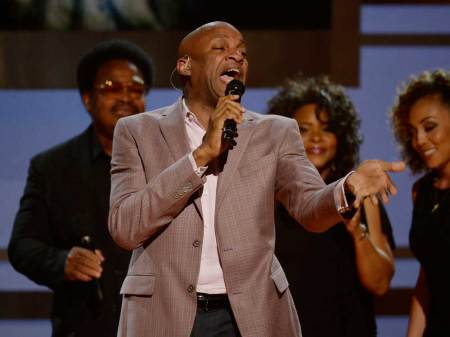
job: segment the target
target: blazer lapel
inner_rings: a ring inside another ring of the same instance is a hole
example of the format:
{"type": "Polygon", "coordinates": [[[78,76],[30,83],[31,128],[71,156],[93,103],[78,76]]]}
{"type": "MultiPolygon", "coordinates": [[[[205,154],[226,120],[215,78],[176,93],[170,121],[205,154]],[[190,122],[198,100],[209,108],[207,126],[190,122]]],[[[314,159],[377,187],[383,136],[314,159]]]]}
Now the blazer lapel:
{"type": "Polygon", "coordinates": [[[242,124],[238,125],[238,136],[236,139],[237,145],[233,149],[228,151],[228,156],[225,164],[221,173],[219,174],[218,181],[216,200],[216,210],[219,208],[234,177],[235,172],[242,157],[245,152],[249,142],[253,129],[254,123],[253,118],[249,118],[244,120],[242,124]]]}
{"type": "MultiPolygon", "coordinates": [[[[185,125],[184,117],[182,113],[182,97],[177,102],[168,108],[161,119],[160,124],[161,132],[173,157],[174,162],[191,152],[191,150],[189,146],[187,133],[185,125]]],[[[194,203],[200,216],[202,217],[200,193],[194,200],[194,203]]]]}
{"type": "Polygon", "coordinates": [[[182,111],[182,103],[181,98],[178,101],[167,109],[160,121],[160,129],[175,162],[191,151],[189,147],[187,134],[185,126],[185,122],[183,118],[182,111]]]}

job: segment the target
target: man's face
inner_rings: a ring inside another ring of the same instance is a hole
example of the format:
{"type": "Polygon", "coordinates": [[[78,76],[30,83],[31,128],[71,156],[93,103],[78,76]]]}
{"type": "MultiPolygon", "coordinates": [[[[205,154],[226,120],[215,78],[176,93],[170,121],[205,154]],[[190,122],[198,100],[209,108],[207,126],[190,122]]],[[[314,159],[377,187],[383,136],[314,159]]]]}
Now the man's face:
{"type": "Polygon", "coordinates": [[[134,64],[128,60],[124,59],[114,59],[106,62],[99,67],[96,74],[93,85],[93,89],[89,92],[84,92],[82,95],[83,101],[92,118],[95,131],[101,135],[108,138],[112,138],[114,128],[119,118],[139,113],[145,111],[145,99],[146,89],[142,74],[134,64]]]}
{"type": "Polygon", "coordinates": [[[191,92],[198,96],[215,101],[224,94],[227,83],[234,79],[237,79],[245,83],[247,77],[248,67],[246,48],[242,35],[234,27],[227,25],[219,25],[214,27],[206,29],[200,33],[195,42],[194,47],[190,56],[192,69],[190,83],[191,81],[191,92]]]}

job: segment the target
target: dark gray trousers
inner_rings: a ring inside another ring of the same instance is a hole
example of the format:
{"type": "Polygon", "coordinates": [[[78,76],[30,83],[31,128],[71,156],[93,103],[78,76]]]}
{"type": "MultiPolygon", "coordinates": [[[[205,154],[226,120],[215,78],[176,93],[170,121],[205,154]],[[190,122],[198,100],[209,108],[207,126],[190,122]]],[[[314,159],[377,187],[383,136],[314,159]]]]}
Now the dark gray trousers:
{"type": "Polygon", "coordinates": [[[194,324],[190,337],[241,337],[237,325],[230,308],[222,308],[218,309],[206,311],[198,308],[194,324]]]}

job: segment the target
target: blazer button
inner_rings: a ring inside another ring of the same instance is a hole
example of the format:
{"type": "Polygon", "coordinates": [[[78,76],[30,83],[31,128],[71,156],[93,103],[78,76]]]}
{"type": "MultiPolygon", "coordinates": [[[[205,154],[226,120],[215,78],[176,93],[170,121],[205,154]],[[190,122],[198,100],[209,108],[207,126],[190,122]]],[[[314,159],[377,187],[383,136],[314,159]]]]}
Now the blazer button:
{"type": "Polygon", "coordinates": [[[199,240],[195,240],[194,242],[193,240],[193,246],[195,247],[199,247],[200,245],[200,241],[199,240]]]}
{"type": "Polygon", "coordinates": [[[195,289],[196,288],[192,285],[190,285],[187,287],[187,291],[190,293],[192,293],[195,289]]]}

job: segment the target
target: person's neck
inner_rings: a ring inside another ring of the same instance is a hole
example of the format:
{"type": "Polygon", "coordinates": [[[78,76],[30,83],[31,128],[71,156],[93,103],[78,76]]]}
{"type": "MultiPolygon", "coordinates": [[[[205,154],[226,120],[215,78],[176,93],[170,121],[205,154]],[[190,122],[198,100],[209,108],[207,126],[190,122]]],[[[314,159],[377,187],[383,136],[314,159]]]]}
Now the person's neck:
{"type": "Polygon", "coordinates": [[[450,162],[440,170],[437,173],[435,184],[435,187],[439,189],[449,189],[450,187],[450,162]]]}
{"type": "Polygon", "coordinates": [[[112,138],[103,134],[102,133],[97,131],[95,127],[94,126],[94,131],[99,142],[104,152],[109,156],[113,155],[112,154],[112,138]]]}
{"type": "Polygon", "coordinates": [[[206,130],[208,127],[209,121],[211,116],[215,109],[215,106],[211,104],[206,103],[200,100],[190,99],[186,99],[185,97],[186,101],[186,104],[190,111],[195,114],[198,119],[200,123],[204,128],[206,130]]]}
{"type": "Polygon", "coordinates": [[[330,168],[326,167],[328,168],[324,168],[323,170],[319,171],[319,173],[324,181],[326,181],[326,180],[329,176],[331,172],[330,168]]]}

